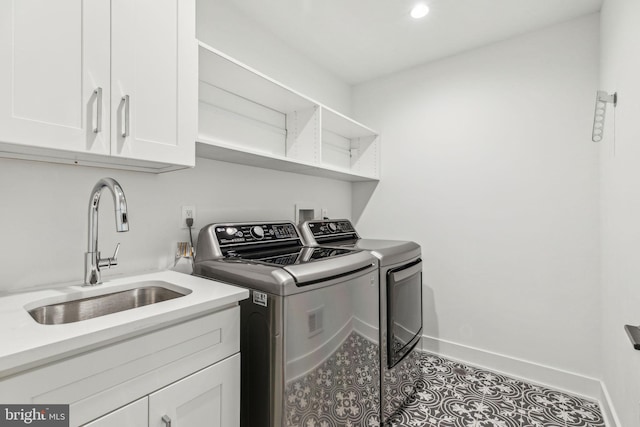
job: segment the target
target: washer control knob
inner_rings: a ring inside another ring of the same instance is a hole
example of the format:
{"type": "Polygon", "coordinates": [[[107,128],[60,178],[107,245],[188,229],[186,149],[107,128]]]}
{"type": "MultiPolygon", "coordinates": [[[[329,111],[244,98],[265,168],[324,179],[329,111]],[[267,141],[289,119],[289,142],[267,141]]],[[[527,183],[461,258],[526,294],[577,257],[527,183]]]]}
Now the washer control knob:
{"type": "Polygon", "coordinates": [[[262,227],[260,226],[255,226],[251,228],[251,235],[255,238],[259,240],[263,238],[264,238],[264,231],[262,227]]]}
{"type": "Polygon", "coordinates": [[[337,227],[335,223],[329,223],[328,226],[329,229],[332,233],[337,231],[338,228],[337,227]]]}

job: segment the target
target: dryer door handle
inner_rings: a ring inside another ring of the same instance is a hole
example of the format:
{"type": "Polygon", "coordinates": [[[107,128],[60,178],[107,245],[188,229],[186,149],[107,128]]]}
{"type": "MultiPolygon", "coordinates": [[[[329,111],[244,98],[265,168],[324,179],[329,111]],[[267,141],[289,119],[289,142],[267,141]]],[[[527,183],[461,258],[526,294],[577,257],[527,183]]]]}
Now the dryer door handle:
{"type": "Polygon", "coordinates": [[[418,263],[414,264],[409,267],[391,272],[390,277],[392,282],[397,283],[402,281],[422,271],[422,263],[420,260],[418,263]]]}

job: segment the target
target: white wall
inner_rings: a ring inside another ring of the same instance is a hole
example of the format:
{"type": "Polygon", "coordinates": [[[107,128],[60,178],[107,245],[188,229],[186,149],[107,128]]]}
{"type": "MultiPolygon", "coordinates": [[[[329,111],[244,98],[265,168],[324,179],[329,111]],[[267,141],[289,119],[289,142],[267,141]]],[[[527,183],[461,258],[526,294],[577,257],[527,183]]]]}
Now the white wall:
{"type": "Polygon", "coordinates": [[[624,324],[640,325],[640,103],[640,2],[628,0],[606,0],[601,13],[601,71],[600,88],[611,93],[618,91],[619,101],[615,110],[609,105],[606,122],[605,137],[601,143],[602,215],[602,295],[603,313],[602,338],[604,379],[620,419],[620,426],[640,426],[640,352],[633,349],[623,329],[624,324]]]}
{"type": "Polygon", "coordinates": [[[382,177],[364,211],[354,211],[361,235],[414,240],[423,246],[425,294],[425,333],[440,342],[458,344],[586,376],[598,377],[600,357],[599,217],[598,212],[598,147],[589,141],[598,73],[599,17],[591,15],[360,85],[354,88],[354,110],[358,119],[381,131],[383,136],[382,177]]]}
{"type": "Polygon", "coordinates": [[[188,230],[179,229],[181,205],[196,205],[195,237],[200,226],[217,221],[294,220],[294,203],[307,201],[318,208],[326,206],[336,215],[348,217],[350,213],[351,187],[349,183],[201,159],[197,159],[197,168],[157,175],[142,173],[4,159],[0,159],[0,233],[3,243],[0,247],[0,291],[68,281],[82,283],[84,267],[84,254],[87,250],[87,216],[90,191],[99,178],[109,175],[120,182],[126,194],[129,210],[130,232],[116,234],[112,198],[106,189],[100,203],[99,248],[105,256],[113,251],[117,242],[121,242],[118,267],[103,273],[103,279],[116,275],[138,273],[146,270],[166,268],[172,264],[177,241],[188,241],[188,230]]]}
{"type": "Polygon", "coordinates": [[[238,60],[258,70],[294,90],[347,115],[351,115],[351,87],[339,78],[304,56],[304,52],[300,52],[288,46],[285,41],[281,40],[255,23],[233,5],[233,0],[197,0],[197,35],[199,39],[238,60]]]}

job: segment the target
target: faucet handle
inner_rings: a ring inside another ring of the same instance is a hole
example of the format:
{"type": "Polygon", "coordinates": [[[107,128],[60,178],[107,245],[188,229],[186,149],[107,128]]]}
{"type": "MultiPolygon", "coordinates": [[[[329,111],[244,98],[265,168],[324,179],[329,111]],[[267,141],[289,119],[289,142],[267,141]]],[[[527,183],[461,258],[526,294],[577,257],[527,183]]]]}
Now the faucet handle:
{"type": "Polygon", "coordinates": [[[120,248],[120,243],[117,243],[117,245],[113,255],[113,257],[104,258],[100,258],[98,254],[98,266],[101,268],[105,267],[110,268],[118,265],[117,258],[118,253],[120,248]]]}
{"type": "Polygon", "coordinates": [[[117,243],[117,245],[114,252],[113,257],[106,259],[108,260],[109,268],[118,264],[117,260],[117,256],[120,248],[120,243],[117,243]]]}

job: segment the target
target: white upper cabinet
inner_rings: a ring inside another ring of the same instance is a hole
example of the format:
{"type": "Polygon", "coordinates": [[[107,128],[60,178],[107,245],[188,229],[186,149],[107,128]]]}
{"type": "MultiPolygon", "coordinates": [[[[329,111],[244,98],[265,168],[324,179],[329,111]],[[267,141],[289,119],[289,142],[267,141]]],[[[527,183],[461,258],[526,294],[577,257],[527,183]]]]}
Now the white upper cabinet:
{"type": "Polygon", "coordinates": [[[111,123],[112,143],[111,154],[115,156],[177,164],[194,165],[197,122],[197,47],[195,37],[195,2],[191,0],[112,0],[112,52],[111,123]]]}
{"type": "Polygon", "coordinates": [[[195,38],[195,0],[47,0],[0,0],[0,156],[157,171],[174,169],[178,166],[193,166],[195,161],[195,137],[197,129],[197,46],[195,38]]]}
{"type": "Polygon", "coordinates": [[[104,122],[109,107],[110,73],[109,54],[110,50],[109,1],[55,0],[23,0],[19,1],[1,0],[0,5],[0,140],[9,143],[109,155],[110,149],[108,126],[103,127],[106,132],[93,132],[100,121],[104,122]],[[95,92],[99,87],[102,91],[102,100],[95,92]]]}

